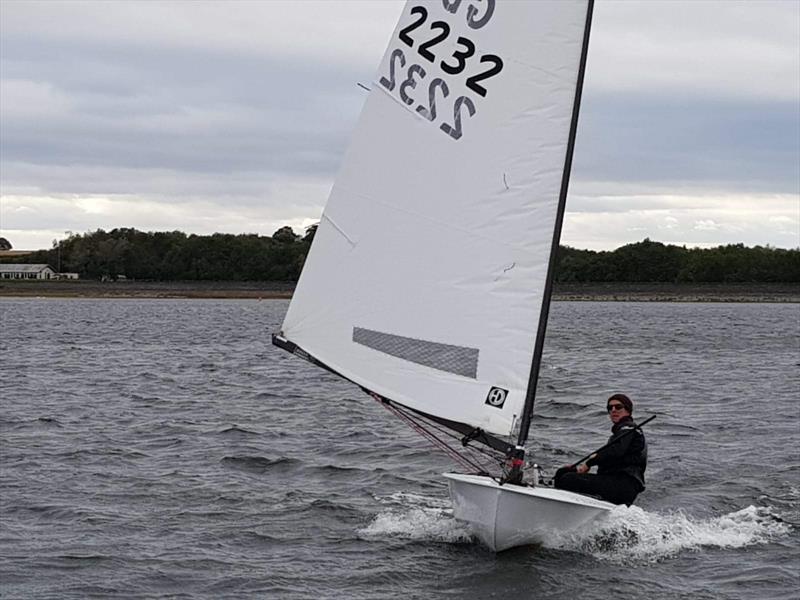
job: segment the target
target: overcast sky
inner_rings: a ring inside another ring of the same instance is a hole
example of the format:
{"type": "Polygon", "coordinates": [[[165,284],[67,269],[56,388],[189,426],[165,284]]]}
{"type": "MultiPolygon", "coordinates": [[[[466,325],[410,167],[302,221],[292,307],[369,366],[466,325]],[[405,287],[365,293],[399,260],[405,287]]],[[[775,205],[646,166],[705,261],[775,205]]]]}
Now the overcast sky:
{"type": "MultiPolygon", "coordinates": [[[[44,2],[4,0],[0,4],[0,231],[18,250],[48,247],[67,233],[122,227],[202,233],[272,233],[285,224],[297,231],[318,220],[367,93],[357,83],[370,85],[404,3],[400,1],[126,2],[44,2]]],[[[608,249],[646,238],[697,247],[739,242],[792,248],[800,245],[800,0],[619,2],[596,1],[581,117],[562,242],[579,248],[608,249]]]]}

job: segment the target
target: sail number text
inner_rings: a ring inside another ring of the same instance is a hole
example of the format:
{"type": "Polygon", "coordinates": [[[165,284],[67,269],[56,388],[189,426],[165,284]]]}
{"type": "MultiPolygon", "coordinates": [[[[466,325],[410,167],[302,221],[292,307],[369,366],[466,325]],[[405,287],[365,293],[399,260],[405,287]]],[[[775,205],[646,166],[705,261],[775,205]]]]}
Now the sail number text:
{"type": "MultiPolygon", "coordinates": [[[[446,21],[437,20],[424,27],[428,19],[428,10],[422,6],[414,6],[409,13],[416,18],[397,33],[399,40],[410,48],[416,47],[417,54],[427,62],[438,66],[449,77],[433,77],[427,84],[427,99],[424,93],[424,85],[418,89],[418,84],[425,80],[428,73],[422,64],[409,62],[402,48],[393,49],[388,65],[388,73],[381,77],[380,84],[390,92],[397,93],[401,101],[410,107],[416,103],[416,112],[432,123],[437,120],[437,100],[446,100],[451,94],[450,88],[456,77],[466,75],[464,83],[467,89],[485,99],[489,91],[485,85],[488,80],[501,72],[503,68],[503,60],[495,54],[484,54],[476,57],[476,44],[467,37],[458,36],[455,43],[455,50],[438,57],[436,53],[436,46],[450,37],[451,27],[446,21]]],[[[464,115],[472,117],[476,112],[475,100],[466,95],[456,95],[438,127],[456,141],[462,137],[462,119],[464,115]]],[[[487,23],[493,14],[494,2],[489,1],[487,10],[480,19],[476,19],[477,10],[471,3],[467,10],[467,24],[475,30],[487,23]]],[[[443,5],[448,12],[456,13],[462,0],[443,0],[443,5]]]]}

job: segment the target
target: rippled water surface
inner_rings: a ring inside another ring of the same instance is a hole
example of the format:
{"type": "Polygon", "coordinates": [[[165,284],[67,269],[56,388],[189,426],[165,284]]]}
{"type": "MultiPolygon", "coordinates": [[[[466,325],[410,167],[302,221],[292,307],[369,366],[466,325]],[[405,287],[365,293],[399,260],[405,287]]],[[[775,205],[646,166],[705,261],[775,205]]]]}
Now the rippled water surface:
{"type": "Polygon", "coordinates": [[[355,387],[271,346],[267,333],[278,329],[288,303],[282,301],[2,299],[0,305],[0,595],[4,598],[170,597],[179,598],[437,598],[796,598],[800,577],[800,422],[798,418],[800,305],[756,304],[554,303],[533,430],[536,459],[550,466],[567,463],[604,442],[608,426],[603,401],[611,391],[626,391],[637,401],[636,416],[659,415],[647,428],[651,454],[647,488],[634,507],[617,509],[608,522],[582,534],[495,555],[482,548],[454,518],[440,474],[454,465],[355,387]]]}

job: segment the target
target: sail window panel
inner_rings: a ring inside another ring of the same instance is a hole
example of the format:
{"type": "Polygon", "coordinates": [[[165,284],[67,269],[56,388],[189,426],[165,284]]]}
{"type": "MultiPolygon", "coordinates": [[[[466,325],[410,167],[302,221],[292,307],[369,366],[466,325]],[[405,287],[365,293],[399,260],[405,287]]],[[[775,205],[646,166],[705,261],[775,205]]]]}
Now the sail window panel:
{"type": "Polygon", "coordinates": [[[391,334],[358,327],[354,327],[353,332],[353,342],[357,343],[398,358],[435,369],[474,379],[477,377],[479,350],[475,349],[391,334]]]}

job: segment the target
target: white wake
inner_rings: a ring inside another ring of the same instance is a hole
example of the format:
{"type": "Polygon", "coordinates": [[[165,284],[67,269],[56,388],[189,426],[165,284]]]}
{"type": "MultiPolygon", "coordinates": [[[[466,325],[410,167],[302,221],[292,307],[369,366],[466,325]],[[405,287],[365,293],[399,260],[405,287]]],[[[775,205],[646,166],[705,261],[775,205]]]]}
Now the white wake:
{"type": "MultiPolygon", "coordinates": [[[[664,513],[652,513],[635,506],[630,507],[620,506],[603,519],[571,534],[555,534],[543,544],[550,549],[579,552],[612,562],[651,562],[703,548],[736,548],[767,543],[790,532],[792,526],[781,520],[773,508],[751,506],[713,518],[697,518],[679,511],[664,513]]],[[[376,498],[384,507],[367,526],[358,532],[366,539],[404,539],[417,542],[470,543],[476,542],[467,526],[455,520],[449,499],[405,493],[397,493],[390,496],[376,498]]]]}
{"type": "Polygon", "coordinates": [[[605,518],[592,524],[579,532],[567,535],[555,536],[546,544],[549,548],[577,551],[610,561],[641,562],[657,561],[687,551],[695,551],[701,548],[738,548],[765,543],[789,533],[791,526],[779,519],[771,508],[750,506],[721,516],[705,519],[696,518],[679,511],[664,513],[652,513],[635,506],[630,507],[620,506],[615,509],[605,518]]]}
{"type": "Polygon", "coordinates": [[[387,497],[375,497],[386,508],[379,513],[368,526],[358,532],[367,539],[397,538],[425,542],[460,543],[472,543],[474,540],[467,526],[455,520],[449,499],[431,497],[415,494],[400,492],[387,497]]]}

